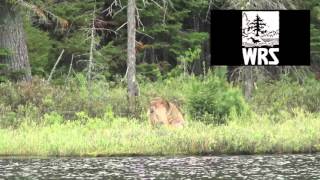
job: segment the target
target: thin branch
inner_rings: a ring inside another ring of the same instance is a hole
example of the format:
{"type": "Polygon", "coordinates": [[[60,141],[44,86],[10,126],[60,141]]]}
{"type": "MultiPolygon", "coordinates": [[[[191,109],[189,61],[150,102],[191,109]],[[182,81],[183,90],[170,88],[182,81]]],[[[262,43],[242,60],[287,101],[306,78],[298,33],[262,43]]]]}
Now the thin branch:
{"type": "Polygon", "coordinates": [[[102,11],[102,13],[103,13],[107,12],[107,16],[114,16],[112,15],[113,11],[113,6],[117,7],[118,6],[122,8],[122,4],[120,0],[118,1],[119,0],[114,0],[109,7],[102,11]]]}
{"type": "Polygon", "coordinates": [[[72,54],[71,61],[68,72],[65,83],[65,85],[68,80],[72,70],[73,62],[74,58],[74,54],[72,54]]]}
{"type": "Polygon", "coordinates": [[[119,31],[121,29],[126,25],[129,23],[127,22],[125,22],[125,23],[120,26],[120,27],[115,30],[115,32],[119,31]]]}
{"type": "Polygon", "coordinates": [[[144,35],[152,39],[156,39],[155,38],[145,33],[141,32],[137,30],[135,31],[138,33],[144,35]]]}
{"type": "MultiPolygon", "coordinates": [[[[114,30],[106,28],[93,28],[96,30],[106,31],[114,33],[115,35],[119,34],[114,30]]],[[[90,35],[91,33],[92,27],[90,28],[81,28],[81,30],[90,30],[90,35]]],[[[86,37],[85,41],[92,38],[89,38],[91,37],[87,38],[86,37]]]]}
{"type": "Polygon", "coordinates": [[[121,82],[124,82],[127,78],[128,71],[128,67],[127,66],[126,72],[124,76],[121,80],[121,82]]]}
{"type": "Polygon", "coordinates": [[[213,3],[212,0],[210,0],[208,3],[208,7],[205,20],[208,22],[208,21],[210,14],[212,3],[213,3]]]}
{"type": "Polygon", "coordinates": [[[150,0],[161,9],[163,9],[163,8],[160,4],[153,0],[150,0]]]}
{"type": "Polygon", "coordinates": [[[164,6],[164,11],[163,20],[163,24],[167,24],[165,23],[166,21],[167,7],[167,1],[164,0],[163,2],[164,6]]]}
{"type": "Polygon", "coordinates": [[[139,9],[136,7],[138,6],[135,7],[136,11],[136,16],[138,24],[138,26],[139,28],[141,24],[141,26],[143,31],[144,31],[144,25],[141,20],[140,18],[139,9]]]}
{"type": "Polygon", "coordinates": [[[127,9],[127,6],[123,6],[121,9],[114,13],[112,17],[114,17],[124,10],[126,7],[127,9]]]}
{"type": "Polygon", "coordinates": [[[166,20],[167,10],[168,4],[170,4],[173,8],[172,2],[169,0],[163,0],[162,3],[163,1],[163,6],[162,6],[157,2],[155,0],[151,0],[152,2],[162,10],[163,10],[164,14],[163,15],[163,21],[162,19],[164,25],[166,20]]]}
{"type": "Polygon", "coordinates": [[[51,71],[51,72],[47,81],[48,84],[51,80],[56,68],[62,57],[64,53],[64,49],[63,49],[55,64],[52,70],[51,71]]]}

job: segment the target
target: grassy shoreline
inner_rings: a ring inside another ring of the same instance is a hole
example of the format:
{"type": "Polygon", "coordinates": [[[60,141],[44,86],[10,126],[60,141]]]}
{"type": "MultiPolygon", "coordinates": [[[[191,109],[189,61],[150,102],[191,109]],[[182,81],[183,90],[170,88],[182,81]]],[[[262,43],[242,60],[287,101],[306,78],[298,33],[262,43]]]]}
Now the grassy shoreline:
{"type": "Polygon", "coordinates": [[[234,117],[238,120],[233,120],[225,125],[208,125],[198,122],[189,122],[186,128],[179,129],[175,129],[163,127],[157,128],[152,128],[146,123],[140,122],[136,120],[130,120],[123,118],[117,118],[112,121],[97,118],[91,119],[82,124],[78,121],[74,121],[65,123],[55,123],[48,125],[40,125],[24,124],[17,129],[0,129],[0,156],[41,156],[45,157],[50,156],[90,157],[111,156],[138,156],[173,155],[215,155],[226,154],[230,155],[237,154],[274,154],[303,153],[320,152],[320,119],[319,115],[299,111],[292,115],[287,115],[283,121],[275,123],[270,121],[268,116],[263,116],[253,115],[250,120],[243,121],[241,117],[234,117]]]}

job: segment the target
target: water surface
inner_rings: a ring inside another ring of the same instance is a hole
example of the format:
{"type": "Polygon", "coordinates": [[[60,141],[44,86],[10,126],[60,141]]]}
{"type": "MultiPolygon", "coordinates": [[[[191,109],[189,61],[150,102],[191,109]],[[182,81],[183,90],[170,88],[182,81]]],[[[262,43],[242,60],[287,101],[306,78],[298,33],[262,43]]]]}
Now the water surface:
{"type": "Polygon", "coordinates": [[[320,179],[320,154],[311,154],[309,155],[280,155],[236,156],[203,156],[181,157],[122,157],[100,158],[23,158],[12,157],[0,158],[0,179],[22,178],[39,179],[138,179],[231,179],[320,179]]]}

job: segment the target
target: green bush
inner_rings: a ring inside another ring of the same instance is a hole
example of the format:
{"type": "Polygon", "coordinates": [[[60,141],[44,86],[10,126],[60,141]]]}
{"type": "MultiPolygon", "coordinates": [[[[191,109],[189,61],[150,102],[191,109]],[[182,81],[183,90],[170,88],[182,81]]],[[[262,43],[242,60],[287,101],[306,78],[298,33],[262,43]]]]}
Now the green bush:
{"type": "Polygon", "coordinates": [[[198,81],[194,83],[191,87],[190,91],[187,98],[188,99],[187,104],[189,113],[194,120],[198,120],[203,121],[207,123],[221,124],[226,123],[227,119],[231,112],[234,112],[240,115],[247,113],[249,109],[239,89],[231,87],[228,83],[214,76],[209,76],[202,81],[198,81]]]}
{"type": "Polygon", "coordinates": [[[300,108],[310,112],[320,112],[320,83],[313,78],[305,78],[304,82],[300,82],[294,81],[284,76],[280,81],[276,81],[269,83],[259,83],[256,90],[250,103],[252,107],[256,112],[260,113],[267,113],[271,114],[276,118],[273,120],[278,120],[279,114],[284,111],[291,112],[296,108],[300,108]]]}
{"type": "Polygon", "coordinates": [[[161,78],[161,73],[159,67],[158,68],[157,64],[152,64],[142,63],[138,65],[137,64],[138,79],[141,81],[149,81],[147,80],[153,81],[160,80],[161,78]]]}
{"type": "MultiPolygon", "coordinates": [[[[40,122],[43,115],[54,111],[63,116],[64,119],[71,120],[76,118],[76,112],[84,111],[91,117],[101,117],[104,115],[106,107],[114,103],[112,101],[112,97],[108,96],[110,91],[107,83],[102,81],[92,83],[92,86],[89,90],[84,76],[79,75],[71,80],[69,85],[65,87],[58,85],[50,85],[43,80],[36,77],[34,77],[32,83],[20,82],[22,83],[11,83],[9,82],[0,84],[0,100],[1,104],[4,108],[0,108],[0,114],[3,118],[6,117],[14,120],[18,123],[20,116],[22,119],[23,113],[19,111],[33,108],[37,109],[38,117],[33,120],[40,122]],[[22,115],[15,118],[12,118],[11,112],[19,114],[16,115],[22,115]]],[[[121,95],[114,97],[120,99],[121,95]]]]}
{"type": "Polygon", "coordinates": [[[63,122],[63,117],[59,114],[55,112],[51,112],[53,113],[45,114],[44,116],[44,120],[43,120],[45,125],[55,125],[62,124],[63,122]]]}
{"type": "Polygon", "coordinates": [[[42,116],[39,110],[36,106],[28,104],[26,105],[20,105],[16,107],[18,108],[12,108],[11,106],[7,106],[3,104],[0,104],[0,128],[16,128],[21,127],[19,126],[23,123],[31,124],[29,123],[38,124],[41,122],[41,118],[42,116]]]}

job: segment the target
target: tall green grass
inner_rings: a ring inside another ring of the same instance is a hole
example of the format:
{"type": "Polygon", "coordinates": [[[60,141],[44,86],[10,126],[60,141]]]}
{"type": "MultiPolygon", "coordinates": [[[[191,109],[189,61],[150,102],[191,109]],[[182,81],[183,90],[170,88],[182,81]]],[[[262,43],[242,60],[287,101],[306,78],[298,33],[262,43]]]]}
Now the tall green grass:
{"type": "MultiPolygon", "coordinates": [[[[320,116],[313,114],[307,113],[301,110],[295,110],[293,114],[283,114],[283,121],[279,122],[274,122],[270,121],[268,116],[253,115],[248,119],[234,115],[235,120],[225,125],[208,125],[198,122],[189,122],[186,127],[179,129],[173,129],[168,127],[154,128],[150,127],[148,123],[140,122],[123,118],[104,119],[96,118],[89,118],[84,123],[82,120],[65,122],[52,121],[48,118],[46,123],[39,125],[34,125],[25,123],[16,129],[0,129],[0,156],[21,156],[25,155],[40,156],[109,156],[154,155],[190,155],[213,154],[250,154],[273,153],[302,153],[315,152],[320,150],[320,116]]],[[[87,118],[86,115],[83,114],[78,117],[87,118]]],[[[52,119],[58,119],[56,116],[52,119]]]]}

